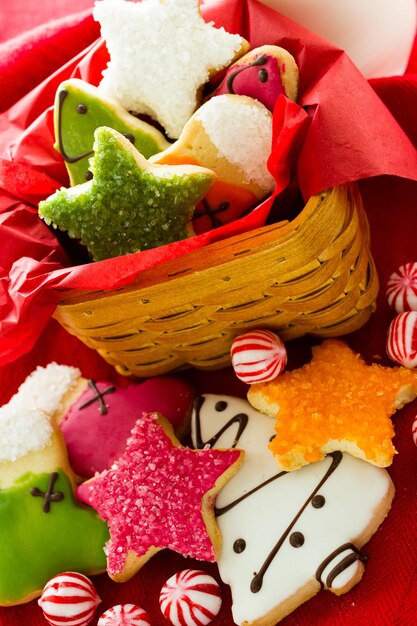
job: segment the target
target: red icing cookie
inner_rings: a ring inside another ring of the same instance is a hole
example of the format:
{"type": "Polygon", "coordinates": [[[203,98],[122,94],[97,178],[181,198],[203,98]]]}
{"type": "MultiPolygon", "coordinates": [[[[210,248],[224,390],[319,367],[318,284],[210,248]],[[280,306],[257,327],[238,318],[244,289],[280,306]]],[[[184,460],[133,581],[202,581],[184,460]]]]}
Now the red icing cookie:
{"type": "Polygon", "coordinates": [[[298,69],[294,59],[288,51],[277,46],[265,45],[249,52],[236,61],[228,70],[221,84],[216,91],[216,95],[231,94],[245,95],[258,100],[268,109],[272,112],[278,97],[283,94],[293,100],[297,99],[298,85],[298,69]]]}
{"type": "Polygon", "coordinates": [[[108,522],[111,540],[106,544],[107,570],[110,576],[118,582],[129,579],[160,549],[169,548],[183,555],[202,560],[214,561],[220,549],[221,537],[214,517],[214,501],[218,492],[237,470],[243,459],[243,452],[236,450],[205,450],[197,451],[181,446],[175,437],[169,424],[164,418],[154,413],[147,413],[137,421],[123,455],[109,470],[105,471],[78,487],[77,494],[80,499],[96,509],[102,519],[108,522]]]}
{"type": "Polygon", "coordinates": [[[136,421],[144,412],[158,412],[164,415],[172,425],[179,437],[187,427],[195,394],[191,386],[179,378],[169,376],[150,379],[139,384],[133,384],[126,388],[118,388],[110,383],[101,381],[97,382],[89,381],[85,389],[68,411],[60,425],[67,445],[71,465],[77,475],[88,478],[110,467],[115,460],[123,453],[127,440],[136,421]]]}

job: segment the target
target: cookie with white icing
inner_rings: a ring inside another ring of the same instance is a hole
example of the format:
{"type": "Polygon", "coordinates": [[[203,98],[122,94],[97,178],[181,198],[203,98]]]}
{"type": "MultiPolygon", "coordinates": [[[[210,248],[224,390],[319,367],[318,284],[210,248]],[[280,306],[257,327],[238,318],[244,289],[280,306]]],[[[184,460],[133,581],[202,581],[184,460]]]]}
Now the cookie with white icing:
{"type": "Polygon", "coordinates": [[[262,103],[248,96],[225,94],[211,98],[198,109],[186,124],[178,140],[164,151],[150,158],[150,162],[157,164],[177,164],[181,163],[199,165],[214,171],[217,177],[194,213],[193,227],[198,232],[222,225],[240,217],[274,190],[275,180],[266,166],[271,151],[272,139],[272,114],[262,103]]]}
{"type": "Polygon", "coordinates": [[[64,398],[75,390],[78,369],[70,368],[61,369],[53,363],[49,370],[50,396],[44,385],[48,379],[43,369],[39,376],[29,377],[9,403],[0,407],[0,607],[24,603],[41,594],[44,585],[51,577],[67,569],[88,574],[98,573],[105,570],[106,563],[104,546],[108,538],[107,526],[93,510],[82,505],[75,499],[75,477],[69,465],[64,440],[54,421],[54,417],[64,398]],[[50,376],[52,370],[58,375],[55,382],[50,376]]]}
{"type": "Polygon", "coordinates": [[[216,500],[217,521],[223,537],[222,550],[218,560],[219,571],[223,581],[231,586],[234,623],[243,626],[272,626],[323,588],[339,595],[347,591],[360,580],[364,570],[365,557],[361,551],[362,546],[368,541],[388,513],[394,493],[392,481],[386,471],[338,451],[295,472],[287,472],[279,467],[268,449],[268,443],[274,435],[274,420],[253,409],[246,400],[226,396],[206,395],[197,399],[192,421],[192,434],[194,447],[235,447],[245,450],[245,459],[239,471],[223,488],[216,500]]]}

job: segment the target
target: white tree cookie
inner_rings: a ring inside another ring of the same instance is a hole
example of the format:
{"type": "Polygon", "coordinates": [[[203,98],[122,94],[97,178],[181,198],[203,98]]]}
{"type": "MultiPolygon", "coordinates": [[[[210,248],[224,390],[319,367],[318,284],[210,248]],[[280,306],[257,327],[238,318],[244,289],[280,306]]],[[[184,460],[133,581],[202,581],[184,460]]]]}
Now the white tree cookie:
{"type": "Polygon", "coordinates": [[[292,472],[282,470],[267,447],[274,434],[274,420],[254,410],[246,400],[226,396],[206,395],[196,399],[192,422],[192,434],[194,447],[235,447],[245,450],[245,459],[239,471],[221,491],[216,500],[217,521],[224,539],[218,563],[222,580],[231,586],[233,605],[233,617],[237,625],[272,626],[321,589],[327,589],[339,595],[349,590],[362,577],[366,556],[359,550],[371,537],[388,513],[394,493],[394,487],[387,471],[338,451],[334,452],[321,461],[292,472]]]}

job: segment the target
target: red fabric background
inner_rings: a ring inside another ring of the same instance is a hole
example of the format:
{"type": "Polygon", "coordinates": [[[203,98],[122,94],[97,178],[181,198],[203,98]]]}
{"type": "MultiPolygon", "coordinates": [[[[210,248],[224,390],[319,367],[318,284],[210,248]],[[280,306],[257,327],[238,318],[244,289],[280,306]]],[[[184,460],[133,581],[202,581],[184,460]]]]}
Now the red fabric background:
{"type": "MultiPolygon", "coordinates": [[[[346,596],[337,599],[328,593],[321,593],[282,622],[283,626],[405,626],[415,624],[417,612],[417,516],[416,499],[417,451],[411,439],[411,424],[417,410],[415,402],[395,416],[396,433],[395,444],[399,452],[390,470],[397,492],[392,511],[379,531],[364,549],[369,558],[363,581],[346,596]]],[[[392,313],[385,302],[384,287],[391,272],[406,261],[417,261],[416,231],[417,227],[417,183],[388,177],[380,177],[360,184],[371,227],[373,252],[381,281],[381,289],[377,311],[364,329],[347,338],[351,346],[368,358],[380,355],[385,363],[385,336],[392,313]]],[[[5,108],[17,100],[54,69],[66,62],[95,39],[98,33],[97,25],[85,14],[69,18],[0,46],[0,70],[1,100],[5,108]]],[[[0,403],[6,402],[26,376],[39,364],[45,365],[52,360],[78,366],[86,377],[117,379],[112,368],[51,320],[31,353],[0,369],[0,403]]],[[[185,567],[203,567],[218,578],[216,567],[190,562],[166,551],[158,554],[130,581],[122,585],[113,584],[104,574],[93,579],[103,600],[102,610],[118,602],[135,602],[147,609],[156,626],[168,623],[160,616],[158,605],[158,591],[169,575],[185,567]]],[[[417,106],[417,52],[413,51],[408,76],[370,81],[372,85],[413,141],[417,146],[417,125],[415,121],[417,106]]],[[[192,371],[183,374],[201,391],[243,394],[245,389],[235,379],[231,370],[208,374],[192,371]]],[[[45,623],[36,602],[27,605],[0,610],[0,626],[40,626],[45,623]]],[[[308,358],[311,341],[307,339],[288,344],[290,368],[296,366],[308,358]]],[[[223,587],[224,607],[212,626],[231,626],[230,597],[227,587],[223,587]]],[[[50,7],[41,3],[28,3],[35,22],[41,23],[50,17],[50,7]]],[[[80,6],[76,3],[67,3],[68,12],[80,6]]],[[[10,33],[16,34],[16,25],[10,22],[10,33]]],[[[7,25],[1,36],[7,34],[7,25]]]]}

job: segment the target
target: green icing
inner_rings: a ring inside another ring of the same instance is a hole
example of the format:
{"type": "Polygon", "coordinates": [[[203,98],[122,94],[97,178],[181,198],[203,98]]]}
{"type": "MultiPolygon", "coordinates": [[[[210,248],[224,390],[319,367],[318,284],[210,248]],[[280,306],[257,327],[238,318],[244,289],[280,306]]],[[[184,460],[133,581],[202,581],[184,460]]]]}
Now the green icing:
{"type": "Polygon", "coordinates": [[[72,79],[60,85],[57,94],[55,105],[55,132],[56,142],[55,147],[64,157],[72,186],[86,181],[86,173],[89,168],[89,158],[93,149],[94,133],[98,127],[107,126],[116,130],[122,134],[126,133],[133,136],[135,147],[147,158],[167,148],[169,144],[162,133],[149,124],[140,120],[129,113],[115,101],[107,99],[98,89],[79,79],[72,79]],[[76,157],[90,153],[80,159],[76,157]]]}
{"type": "Polygon", "coordinates": [[[0,605],[17,602],[36,591],[41,591],[47,581],[55,575],[63,571],[70,570],[88,574],[104,571],[106,567],[106,560],[103,548],[109,537],[107,526],[98,516],[95,511],[76,502],[69,479],[63,471],[58,469],[58,476],[53,488],[54,492],[61,491],[65,496],[60,502],[51,502],[49,512],[44,514],[42,507],[44,498],[30,495],[31,487],[47,491],[50,474],[46,473],[28,476],[25,482],[20,481],[12,487],[0,491],[0,605]]]}
{"type": "Polygon", "coordinates": [[[122,135],[106,126],[95,131],[94,155],[90,165],[95,177],[89,182],[67,189],[61,189],[39,204],[39,215],[48,223],[68,232],[71,237],[79,239],[88,249],[93,259],[98,260],[130,253],[159,246],[188,237],[191,219],[197,202],[203,197],[213,182],[214,174],[197,168],[191,173],[184,174],[177,166],[152,166],[151,170],[145,169],[147,162],[122,135]]]}

